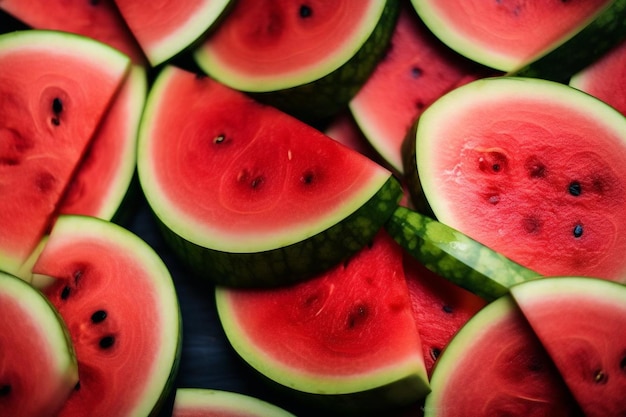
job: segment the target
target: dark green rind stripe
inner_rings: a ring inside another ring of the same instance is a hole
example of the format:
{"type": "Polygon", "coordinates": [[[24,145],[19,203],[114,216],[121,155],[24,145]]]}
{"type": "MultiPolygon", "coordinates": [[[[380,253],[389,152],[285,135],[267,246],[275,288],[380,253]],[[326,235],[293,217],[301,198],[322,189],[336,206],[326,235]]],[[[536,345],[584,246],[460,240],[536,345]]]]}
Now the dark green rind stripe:
{"type": "Polygon", "coordinates": [[[373,32],[357,53],[338,69],[314,81],[298,86],[276,91],[250,94],[257,100],[273,106],[302,120],[309,122],[315,122],[337,114],[340,110],[344,109],[369,77],[386,52],[396,24],[400,9],[400,2],[396,0],[387,0],[379,21],[373,32]]]}
{"type": "Polygon", "coordinates": [[[380,229],[395,210],[402,195],[402,189],[398,180],[392,175],[377,192],[360,208],[335,225],[326,230],[292,245],[267,251],[252,253],[229,253],[200,246],[183,238],[171,230],[156,216],[158,224],[167,244],[181,261],[196,275],[216,284],[237,287],[273,287],[301,281],[317,273],[327,270],[366,245],[380,229]]]}
{"type": "Polygon", "coordinates": [[[538,59],[522,68],[512,71],[509,75],[547,79],[567,84],[573,75],[597,60],[624,39],[626,39],[626,0],[615,0],[589,24],[567,41],[538,59]]]}
{"type": "Polygon", "coordinates": [[[416,132],[419,118],[412,126],[407,133],[407,135],[402,144],[402,148],[401,153],[403,165],[405,183],[408,189],[412,205],[416,211],[431,217],[435,216],[423,191],[421,184],[417,167],[416,152],[416,132]]]}
{"type": "Polygon", "coordinates": [[[405,207],[399,206],[390,218],[385,227],[390,235],[412,256],[423,263],[425,267],[460,286],[489,301],[506,294],[512,285],[541,277],[539,274],[515,262],[462,233],[444,224],[405,207]]]}

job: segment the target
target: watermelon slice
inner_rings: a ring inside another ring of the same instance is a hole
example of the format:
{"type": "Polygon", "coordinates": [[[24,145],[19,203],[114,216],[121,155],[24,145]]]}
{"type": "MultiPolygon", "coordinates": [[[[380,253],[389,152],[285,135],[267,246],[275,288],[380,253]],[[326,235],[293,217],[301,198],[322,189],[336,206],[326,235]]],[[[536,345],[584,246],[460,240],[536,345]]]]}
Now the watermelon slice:
{"type": "Polygon", "coordinates": [[[416,402],[428,392],[428,384],[419,336],[412,314],[411,303],[402,264],[402,249],[382,230],[370,245],[364,248],[345,263],[302,283],[270,290],[249,290],[218,287],[216,291],[217,311],[227,337],[236,352],[259,373],[289,390],[288,396],[303,396],[302,401],[311,401],[311,406],[324,407],[340,407],[344,411],[374,412],[416,402]]]}
{"type": "Polygon", "coordinates": [[[232,88],[256,94],[256,98],[271,104],[299,118],[315,121],[336,114],[343,109],[369,76],[388,45],[398,14],[399,2],[395,0],[345,0],[330,2],[317,0],[302,2],[283,0],[238,0],[229,15],[194,53],[195,61],[206,73],[232,88]]]}
{"type": "Polygon", "coordinates": [[[150,92],[139,137],[138,169],[141,185],[170,245],[184,262],[199,274],[219,283],[242,286],[266,286],[295,281],[332,266],[369,242],[392,212],[402,193],[399,183],[387,170],[309,126],[271,107],[259,104],[243,94],[222,85],[209,77],[200,77],[181,69],[171,66],[163,69],[150,92]]]}
{"type": "Polygon", "coordinates": [[[559,277],[525,283],[511,288],[511,294],[537,335],[587,417],[622,416],[626,415],[626,332],[626,286],[604,280],[575,277],[559,277]]]}
{"type": "Polygon", "coordinates": [[[54,308],[40,292],[16,277],[5,273],[0,273],[0,314],[3,319],[0,334],[0,415],[15,417],[54,417],[69,396],[78,380],[77,364],[72,345],[63,322],[54,308]]]}
{"type": "Polygon", "coordinates": [[[512,74],[541,77],[558,81],[566,80],[579,69],[591,63],[626,36],[624,21],[626,17],[626,0],[550,1],[527,2],[514,0],[485,2],[480,0],[460,1],[412,0],[413,6],[428,27],[446,44],[463,55],[485,65],[512,74]]]}
{"type": "Polygon", "coordinates": [[[168,60],[190,46],[199,39],[217,23],[222,15],[226,13],[231,0],[166,1],[136,0],[114,0],[122,16],[140,45],[152,66],[156,66],[168,60]]]}
{"type": "Polygon", "coordinates": [[[119,226],[97,218],[84,216],[65,215],[59,217],[42,252],[33,268],[33,273],[56,278],[42,291],[59,312],[69,329],[78,362],[79,383],[61,409],[58,417],[83,417],[87,411],[90,417],[110,417],[143,416],[156,414],[172,388],[179,361],[181,345],[181,317],[175,289],[168,269],[151,247],[135,235],[119,226]]]}
{"type": "Polygon", "coordinates": [[[593,64],[574,75],[569,82],[570,86],[577,88],[590,94],[613,106],[624,115],[626,116],[626,40],[625,40],[593,64]]]}
{"type": "Polygon", "coordinates": [[[0,0],[0,8],[33,28],[63,31],[86,36],[116,48],[131,58],[136,65],[146,66],[147,61],[141,49],[116,8],[113,0],[98,0],[94,1],[76,0],[0,0]]]}
{"type": "Polygon", "coordinates": [[[108,106],[126,75],[130,63],[127,57],[110,47],[88,38],[66,33],[39,30],[27,30],[0,35],[0,106],[4,112],[0,125],[0,263],[0,269],[14,274],[33,250],[45,232],[62,194],[108,106]]]}
{"type": "Polygon", "coordinates": [[[279,407],[255,397],[233,392],[211,389],[189,388],[177,388],[175,397],[172,417],[295,417],[294,415],[279,407]]]}
{"type": "Polygon", "coordinates": [[[123,223],[130,213],[131,203],[136,197],[136,152],[138,131],[147,93],[147,84],[146,71],[142,66],[134,65],[107,113],[101,121],[99,127],[67,189],[57,211],[60,214],[82,214],[123,223]]]}
{"type": "Polygon", "coordinates": [[[488,70],[459,55],[437,39],[418,18],[413,8],[406,1],[401,9],[396,27],[390,42],[390,48],[366,82],[349,104],[349,108],[362,132],[374,148],[394,171],[400,174],[404,172],[401,150],[403,142],[413,123],[428,105],[450,89],[475,79],[490,75],[495,75],[495,71],[488,70]]]}
{"type": "Polygon", "coordinates": [[[431,392],[426,398],[424,406],[424,417],[468,417],[473,416],[496,417],[583,417],[567,388],[547,354],[511,297],[506,295],[488,304],[469,320],[458,332],[443,351],[434,368],[431,379],[431,392]]]}
{"type": "Polygon", "coordinates": [[[612,107],[593,97],[568,86],[546,80],[500,77],[474,81],[447,94],[432,105],[419,120],[413,145],[412,169],[418,174],[422,190],[412,189],[414,195],[425,196],[438,220],[541,275],[571,275],[594,276],[622,282],[626,280],[626,240],[621,238],[626,232],[626,219],[623,209],[626,198],[626,188],[622,180],[626,175],[626,119],[612,107]]]}

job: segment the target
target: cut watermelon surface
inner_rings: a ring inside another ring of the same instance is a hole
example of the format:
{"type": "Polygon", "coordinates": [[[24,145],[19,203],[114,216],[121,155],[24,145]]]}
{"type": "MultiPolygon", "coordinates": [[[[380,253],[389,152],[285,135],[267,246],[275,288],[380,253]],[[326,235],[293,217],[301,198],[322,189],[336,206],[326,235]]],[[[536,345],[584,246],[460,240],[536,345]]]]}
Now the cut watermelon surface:
{"type": "Polygon", "coordinates": [[[112,223],[92,217],[67,215],[59,217],[42,252],[33,268],[33,273],[55,278],[43,291],[67,324],[78,361],[79,384],[65,403],[59,417],[83,417],[87,409],[91,417],[130,416],[144,416],[158,412],[172,385],[177,369],[180,352],[181,328],[179,307],[175,289],[169,271],[159,257],[146,243],[130,232],[112,223]]]}
{"type": "Polygon", "coordinates": [[[576,277],[559,277],[531,282],[512,287],[511,294],[558,369],[568,387],[587,417],[622,416],[626,415],[626,305],[626,286],[604,280],[576,277]]]}
{"type": "Polygon", "coordinates": [[[44,234],[63,192],[109,105],[126,75],[129,67],[129,59],[114,49],[87,38],[61,32],[29,30],[5,34],[0,37],[0,105],[4,113],[0,126],[0,225],[0,263],[5,271],[15,273],[28,257],[44,234]]]}
{"type": "Polygon", "coordinates": [[[477,80],[449,93],[432,105],[420,118],[415,137],[414,169],[418,172],[423,193],[439,221],[469,236],[518,263],[542,275],[584,275],[622,281],[626,278],[626,264],[622,255],[626,249],[626,240],[622,239],[626,228],[623,206],[626,201],[626,190],[621,181],[626,173],[626,119],[617,111],[601,101],[568,86],[543,80],[507,77],[477,80]]]}

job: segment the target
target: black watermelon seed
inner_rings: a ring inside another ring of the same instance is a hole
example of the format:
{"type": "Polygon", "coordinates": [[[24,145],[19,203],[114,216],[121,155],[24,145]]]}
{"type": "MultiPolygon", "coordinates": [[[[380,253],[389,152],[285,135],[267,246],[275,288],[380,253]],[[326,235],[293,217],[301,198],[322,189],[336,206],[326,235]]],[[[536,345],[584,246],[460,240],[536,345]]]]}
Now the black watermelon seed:
{"type": "Polygon", "coordinates": [[[0,397],[4,397],[9,395],[10,394],[12,389],[11,385],[7,384],[3,384],[5,385],[0,385],[0,397]]]}
{"type": "Polygon", "coordinates": [[[418,67],[412,67],[411,70],[411,76],[414,78],[418,78],[422,76],[423,75],[423,71],[422,68],[418,67]]]}
{"type": "Polygon", "coordinates": [[[432,348],[430,352],[432,359],[435,360],[438,358],[441,353],[441,350],[437,348],[432,348]]]}
{"type": "Polygon", "coordinates": [[[64,300],[68,299],[71,293],[71,288],[67,285],[63,287],[63,288],[60,295],[61,299],[64,300]]]}
{"type": "Polygon", "coordinates": [[[583,229],[582,225],[579,224],[575,225],[575,226],[573,230],[573,234],[575,238],[577,238],[581,237],[583,233],[583,229]]]}
{"type": "Polygon", "coordinates": [[[99,344],[100,348],[104,349],[108,349],[112,347],[115,343],[115,339],[114,336],[110,335],[104,337],[100,339],[99,344]]]}
{"type": "Polygon", "coordinates": [[[620,369],[625,372],[626,372],[626,356],[622,358],[620,362],[620,369]]]}
{"type": "Polygon", "coordinates": [[[81,387],[80,381],[78,381],[75,386],[74,389],[75,391],[79,391],[81,387]]]}
{"type": "Polygon", "coordinates": [[[299,13],[300,17],[304,18],[308,18],[312,16],[313,12],[310,6],[304,4],[300,6],[299,13]]]}
{"type": "Polygon", "coordinates": [[[61,100],[58,97],[53,99],[52,106],[53,113],[58,114],[56,115],[60,114],[63,110],[63,104],[61,100]]]}
{"type": "Polygon", "coordinates": [[[569,184],[568,188],[569,194],[571,194],[573,196],[578,196],[580,195],[582,191],[581,184],[577,181],[573,181],[569,184]]]}
{"type": "Polygon", "coordinates": [[[107,312],[104,310],[96,310],[91,316],[91,321],[96,324],[100,323],[106,319],[107,317],[107,312]]]}
{"type": "Polygon", "coordinates": [[[449,305],[444,305],[442,308],[444,312],[448,313],[452,313],[453,311],[453,307],[449,305]]]}
{"type": "Polygon", "coordinates": [[[301,177],[301,182],[307,185],[313,183],[315,177],[312,171],[306,171],[301,177]]]}

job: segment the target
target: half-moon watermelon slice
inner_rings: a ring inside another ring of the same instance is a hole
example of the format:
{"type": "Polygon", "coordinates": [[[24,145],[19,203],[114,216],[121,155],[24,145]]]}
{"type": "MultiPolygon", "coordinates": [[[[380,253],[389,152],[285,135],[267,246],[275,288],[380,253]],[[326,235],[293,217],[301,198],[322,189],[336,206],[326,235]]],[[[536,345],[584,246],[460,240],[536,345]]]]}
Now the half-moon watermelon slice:
{"type": "Polygon", "coordinates": [[[15,273],[30,254],[46,231],[61,196],[110,103],[126,76],[130,63],[129,59],[119,51],[89,38],[67,33],[39,30],[26,30],[0,35],[0,107],[4,111],[0,122],[0,269],[15,273]]]}
{"type": "Polygon", "coordinates": [[[156,66],[168,60],[190,46],[199,39],[217,23],[222,15],[226,13],[231,0],[172,1],[168,0],[114,0],[122,16],[143,50],[152,66],[156,66]]]}
{"type": "Polygon", "coordinates": [[[2,319],[0,334],[0,415],[15,417],[54,417],[69,396],[78,380],[77,364],[72,344],[65,325],[56,310],[40,292],[22,280],[14,276],[0,272],[0,315],[2,319]]]}
{"type": "Polygon", "coordinates": [[[626,342],[626,286],[613,282],[591,278],[571,277],[559,277],[520,284],[511,288],[511,294],[556,366],[573,395],[587,417],[622,416],[626,415],[626,342]]]}
{"type": "MultiPolygon", "coordinates": [[[[626,200],[626,118],[612,107],[589,95],[563,84],[539,79],[500,77],[475,81],[452,91],[434,103],[421,115],[413,141],[412,169],[419,174],[419,186],[438,220],[541,275],[575,275],[599,277],[620,281],[626,280],[626,239],[626,213],[623,209],[626,200]]],[[[414,196],[421,192],[413,187],[414,196]]]]}
{"type": "Polygon", "coordinates": [[[346,105],[366,80],[388,45],[399,12],[399,2],[395,0],[356,0],[295,2],[287,0],[238,0],[227,17],[194,53],[197,64],[209,75],[234,89],[256,94],[256,97],[302,119],[318,120],[335,114],[346,105]]]}
{"type": "Polygon", "coordinates": [[[460,1],[412,0],[412,4],[426,25],[445,43],[457,52],[485,65],[507,72],[517,74],[526,67],[547,58],[551,65],[541,65],[540,73],[534,75],[557,80],[567,79],[580,68],[589,64],[625,36],[624,25],[626,14],[626,0],[550,1],[530,1],[508,0],[500,1],[464,0],[460,1]]]}
{"type": "Polygon", "coordinates": [[[79,382],[59,413],[58,417],[122,417],[155,415],[172,389],[181,351],[181,317],[176,293],[170,273],[163,262],[147,243],[121,226],[94,217],[71,215],[59,216],[52,230],[45,246],[33,268],[33,274],[56,278],[42,290],[59,312],[68,328],[77,356],[79,382]]]}
{"type": "Polygon", "coordinates": [[[255,397],[234,392],[211,389],[193,388],[177,388],[172,413],[172,417],[296,417],[284,409],[255,397]]]}
{"type": "Polygon", "coordinates": [[[221,287],[216,288],[217,311],[226,335],[236,352],[255,370],[287,391],[285,395],[301,398],[302,402],[318,408],[335,407],[333,411],[374,413],[419,402],[429,390],[419,334],[414,319],[402,262],[403,250],[382,230],[371,244],[340,265],[305,282],[273,289],[250,290],[221,287]]]}
{"type": "Polygon", "coordinates": [[[431,379],[431,390],[424,403],[424,417],[547,417],[583,417],[553,363],[510,295],[506,295],[488,304],[469,320],[452,339],[443,351],[435,366],[431,379]]]}
{"type": "Polygon", "coordinates": [[[147,199],[170,244],[184,262],[200,274],[216,282],[242,286],[266,286],[295,281],[332,266],[369,242],[391,214],[402,194],[399,182],[384,168],[306,124],[274,108],[260,104],[242,93],[208,78],[171,66],[163,69],[150,92],[140,131],[138,161],[139,178],[147,199]]]}

